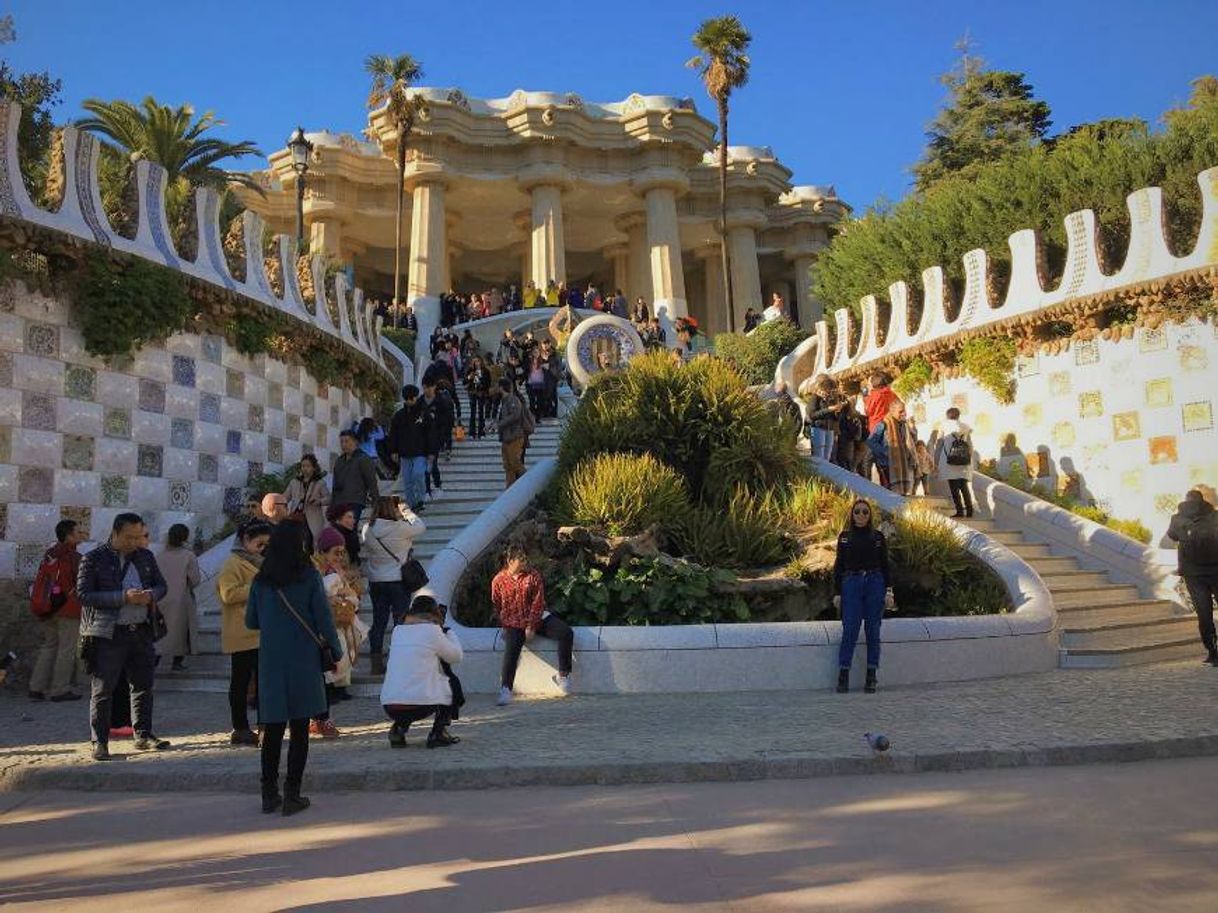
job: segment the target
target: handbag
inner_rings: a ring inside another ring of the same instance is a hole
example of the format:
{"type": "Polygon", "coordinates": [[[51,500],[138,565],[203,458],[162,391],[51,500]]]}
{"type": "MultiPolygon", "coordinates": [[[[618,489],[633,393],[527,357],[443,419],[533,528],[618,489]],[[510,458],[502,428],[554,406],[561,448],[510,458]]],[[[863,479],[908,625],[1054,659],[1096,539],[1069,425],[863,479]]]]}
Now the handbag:
{"type": "Polygon", "coordinates": [[[332,673],[338,668],[338,661],[334,654],[332,646],[315,631],[301,616],[292,605],[281,589],[276,588],[276,592],[283,604],[318,647],[322,672],[332,673]]]}
{"type": "Polygon", "coordinates": [[[382,539],[374,534],[374,537],[381,546],[383,550],[399,562],[401,570],[400,572],[402,584],[407,591],[412,593],[427,585],[429,581],[429,577],[422,563],[416,559],[408,557],[407,561],[402,562],[395,552],[386,545],[382,539]]]}
{"type": "Polygon", "coordinates": [[[152,627],[153,641],[156,642],[161,640],[167,636],[168,632],[168,626],[164,615],[155,602],[149,604],[148,615],[149,622],[152,627]]]}

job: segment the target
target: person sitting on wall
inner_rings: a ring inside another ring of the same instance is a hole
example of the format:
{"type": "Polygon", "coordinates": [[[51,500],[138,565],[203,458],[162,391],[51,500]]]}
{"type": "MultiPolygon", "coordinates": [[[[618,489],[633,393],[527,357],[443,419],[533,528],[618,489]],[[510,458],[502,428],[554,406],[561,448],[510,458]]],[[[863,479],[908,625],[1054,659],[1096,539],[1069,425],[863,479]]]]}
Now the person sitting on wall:
{"type": "Polygon", "coordinates": [[[887,544],[884,534],[873,527],[873,511],[866,499],[858,499],[852,506],[847,528],[838,537],[833,579],[834,585],[834,607],[840,609],[843,629],[839,650],[839,674],[836,689],[838,693],[848,693],[850,670],[861,625],[865,629],[867,649],[867,668],[864,689],[865,693],[875,693],[877,685],[877,673],[881,649],[880,631],[884,609],[893,607],[893,600],[887,544]]]}
{"type": "Polygon", "coordinates": [[[1167,537],[1178,544],[1178,574],[1183,579],[1198,619],[1200,637],[1207,653],[1203,662],[1218,667],[1218,636],[1215,629],[1214,616],[1215,604],[1218,599],[1218,513],[1205,499],[1202,491],[1195,488],[1187,493],[1170,522],[1167,537]]]}
{"type": "Polygon", "coordinates": [[[518,547],[512,546],[505,551],[504,566],[491,581],[491,600],[502,630],[505,646],[501,677],[501,686],[497,702],[501,706],[511,703],[519,658],[524,645],[538,635],[558,641],[559,667],[552,679],[562,695],[570,695],[574,632],[565,621],[546,609],[544,582],[539,572],[530,566],[526,553],[518,547]]]}
{"type": "Polygon", "coordinates": [[[463,657],[462,647],[455,633],[443,627],[444,613],[431,596],[419,595],[412,600],[408,609],[394,628],[387,668],[381,691],[381,702],[386,714],[393,722],[388,734],[391,747],[406,748],[406,734],[411,724],[432,716],[434,721],[426,743],[428,748],[447,747],[461,741],[446,730],[464,700],[459,691],[460,685],[450,667],[459,664],[463,657]]]}

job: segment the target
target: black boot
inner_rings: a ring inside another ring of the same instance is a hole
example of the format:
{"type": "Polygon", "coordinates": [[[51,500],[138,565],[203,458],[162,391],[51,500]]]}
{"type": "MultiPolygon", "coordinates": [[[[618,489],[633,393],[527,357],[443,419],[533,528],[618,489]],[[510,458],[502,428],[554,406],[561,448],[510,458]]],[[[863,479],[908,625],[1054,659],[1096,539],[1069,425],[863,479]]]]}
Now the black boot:
{"type": "Polygon", "coordinates": [[[849,669],[840,669],[836,689],[837,693],[848,693],[849,689],[849,669]]]}
{"type": "Polygon", "coordinates": [[[291,816],[308,808],[311,804],[309,799],[300,795],[300,783],[285,781],[284,796],[282,804],[282,816],[291,816]]]}
{"type": "Polygon", "coordinates": [[[407,730],[394,722],[389,731],[388,736],[390,747],[395,748],[405,748],[407,744],[406,739],[406,734],[407,730]]]}
{"type": "Polygon", "coordinates": [[[383,654],[372,654],[371,659],[371,674],[374,676],[384,676],[386,672],[385,660],[383,654]]]}
{"type": "Polygon", "coordinates": [[[1207,650],[1207,655],[1202,664],[1208,664],[1212,666],[1218,667],[1218,649],[1211,647],[1207,650]]]}
{"type": "Polygon", "coordinates": [[[262,780],[262,809],[263,813],[268,814],[272,813],[279,809],[283,803],[283,799],[279,791],[277,780],[270,781],[262,780]]]}
{"type": "Polygon", "coordinates": [[[864,689],[864,693],[875,693],[877,689],[877,680],[876,669],[872,668],[868,668],[866,674],[864,689]]]}

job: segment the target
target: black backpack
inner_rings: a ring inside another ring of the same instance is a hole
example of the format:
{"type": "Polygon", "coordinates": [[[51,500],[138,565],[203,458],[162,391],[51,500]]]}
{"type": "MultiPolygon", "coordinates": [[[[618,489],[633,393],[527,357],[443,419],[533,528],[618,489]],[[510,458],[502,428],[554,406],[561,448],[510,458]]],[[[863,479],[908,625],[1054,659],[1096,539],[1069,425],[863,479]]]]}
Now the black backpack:
{"type": "Polygon", "coordinates": [[[972,448],[967,438],[959,434],[953,433],[951,442],[947,445],[946,456],[946,464],[954,466],[967,466],[972,464],[972,448]]]}
{"type": "Polygon", "coordinates": [[[839,424],[839,436],[843,441],[850,442],[865,440],[864,425],[858,412],[852,407],[848,407],[840,413],[839,424]]]}
{"type": "Polygon", "coordinates": [[[1181,565],[1204,566],[1218,564],[1218,512],[1208,512],[1203,516],[1184,526],[1181,532],[1178,550],[1178,557],[1181,565]]]}

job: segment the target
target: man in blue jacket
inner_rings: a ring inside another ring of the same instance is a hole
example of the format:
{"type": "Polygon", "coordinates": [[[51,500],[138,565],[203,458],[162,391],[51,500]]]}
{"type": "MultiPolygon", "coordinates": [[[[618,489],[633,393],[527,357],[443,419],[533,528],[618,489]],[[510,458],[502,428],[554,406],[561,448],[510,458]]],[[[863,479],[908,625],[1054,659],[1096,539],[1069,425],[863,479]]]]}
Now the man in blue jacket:
{"type": "Polygon", "coordinates": [[[136,750],[166,750],[171,744],[152,734],[153,686],[155,659],[152,607],[166,596],[167,586],[152,553],[143,546],[144,523],[137,513],[121,513],[115,517],[109,541],[84,555],[78,572],[77,594],[82,606],[80,634],[85,667],[91,677],[90,724],[92,731],[92,755],[95,761],[110,761],[108,749],[112,695],[122,674],[125,670],[130,686],[136,750]]]}

